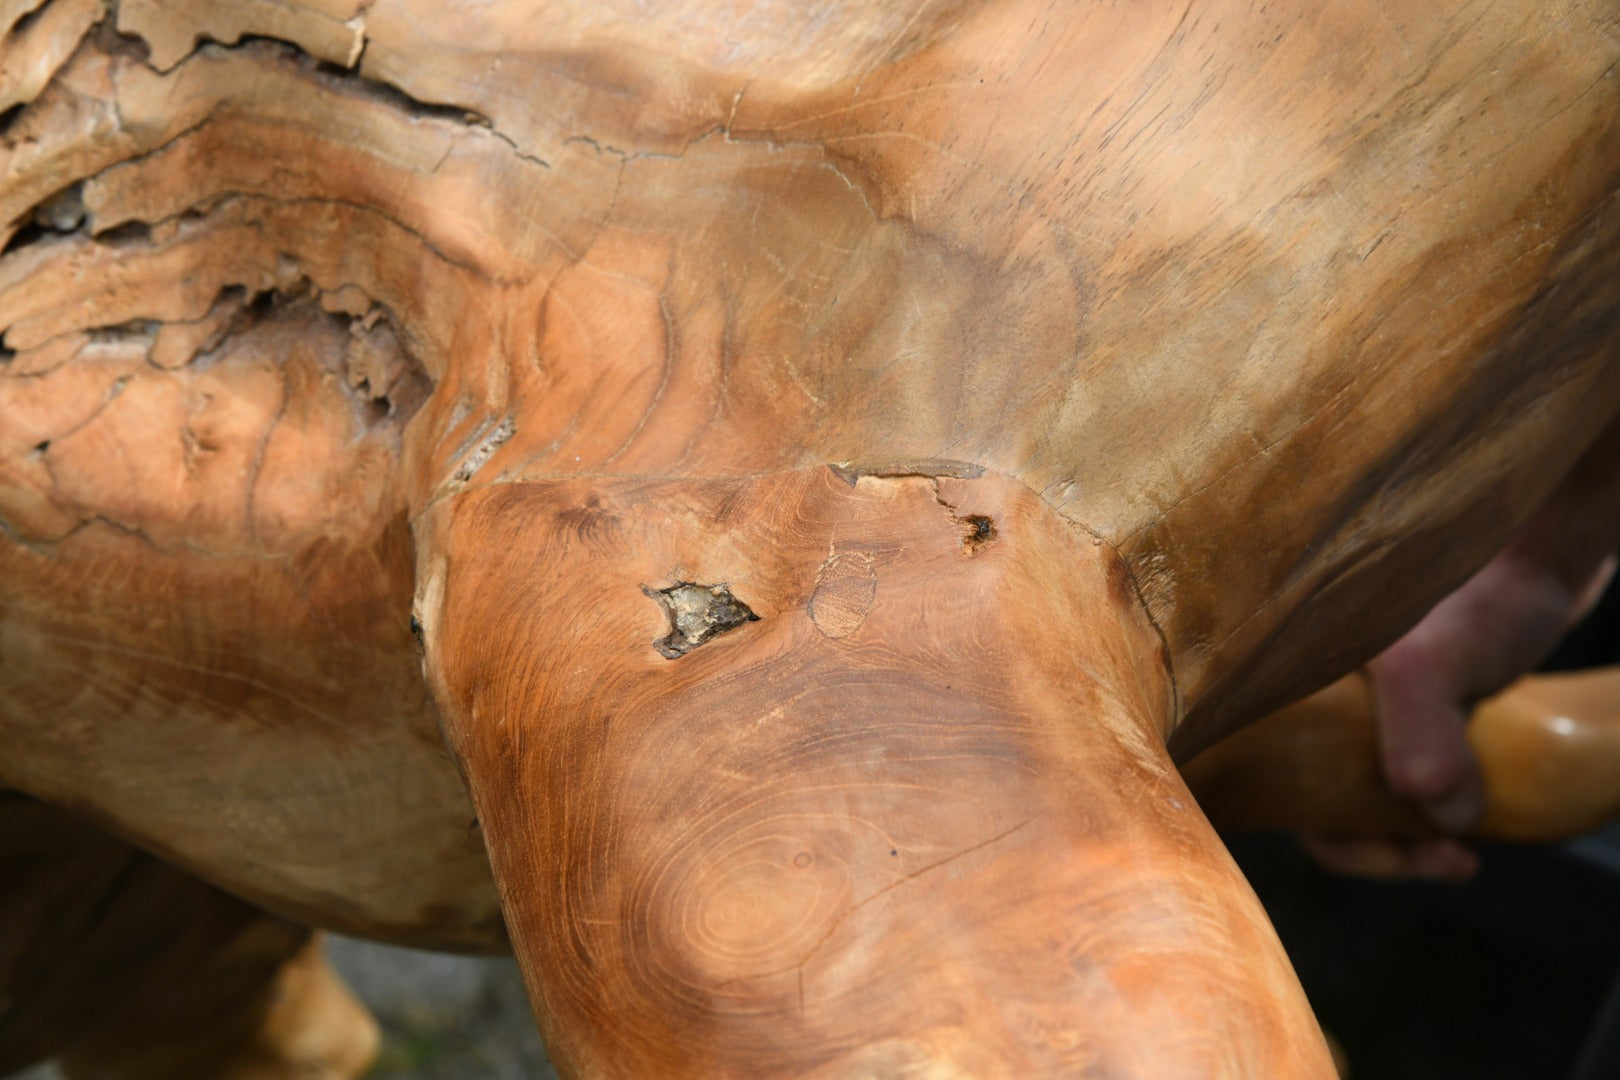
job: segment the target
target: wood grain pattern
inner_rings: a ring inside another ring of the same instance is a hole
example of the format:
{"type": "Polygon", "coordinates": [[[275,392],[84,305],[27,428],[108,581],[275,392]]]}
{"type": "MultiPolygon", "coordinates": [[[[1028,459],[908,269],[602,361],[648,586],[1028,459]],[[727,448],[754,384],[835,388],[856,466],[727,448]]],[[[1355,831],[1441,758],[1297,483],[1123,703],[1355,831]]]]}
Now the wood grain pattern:
{"type": "MultiPolygon", "coordinates": [[[[0,763],[2,782],[76,810],[237,892],[301,919],[443,947],[499,948],[504,940],[472,809],[439,744],[436,711],[421,686],[407,624],[412,584],[411,543],[399,515],[397,421],[351,383],[365,384],[380,328],[356,335],[311,302],[256,326],[251,312],[238,312],[231,335],[202,362],[165,370],[147,360],[148,338],[90,342],[70,362],[0,386],[0,431],[23,501],[0,557],[7,596],[0,632],[0,709],[9,748],[0,763]]],[[[404,376],[391,391],[408,403],[414,385],[404,376]]]]}
{"type": "Polygon", "coordinates": [[[824,467],[742,480],[518,483],[466,494],[446,508],[445,563],[427,568],[429,661],[457,755],[466,764],[519,954],[524,957],[553,1058],[573,1075],[1098,1075],[1163,1076],[1332,1075],[1322,1043],[1263,914],[1188,795],[1162,746],[1172,704],[1157,636],[1134,604],[1124,568],[1108,548],[1073,531],[1030,491],[1005,478],[843,477],[824,467]],[[671,661],[652,647],[666,616],[642,591],[672,578],[724,582],[760,616],[671,661]],[[859,556],[873,575],[873,601],[861,624],[838,637],[823,633],[810,611],[830,567],[859,556]]]}
{"type": "Polygon", "coordinates": [[[1169,765],[1368,659],[1507,540],[1620,405],[1620,10],[1612,0],[1448,0],[1393,12],[1376,5],[902,0],[871,4],[381,0],[0,0],[0,738],[0,783],[68,808],[275,912],[380,936],[462,948],[499,947],[510,926],[550,1039],[578,1075],[1058,1071],[1127,1075],[1329,1075],[1310,1015],[1260,912],[1169,765]],[[723,585],[757,615],[669,660],[653,645],[672,631],[653,589],[723,585]],[[897,842],[867,851],[875,821],[897,842]]]}

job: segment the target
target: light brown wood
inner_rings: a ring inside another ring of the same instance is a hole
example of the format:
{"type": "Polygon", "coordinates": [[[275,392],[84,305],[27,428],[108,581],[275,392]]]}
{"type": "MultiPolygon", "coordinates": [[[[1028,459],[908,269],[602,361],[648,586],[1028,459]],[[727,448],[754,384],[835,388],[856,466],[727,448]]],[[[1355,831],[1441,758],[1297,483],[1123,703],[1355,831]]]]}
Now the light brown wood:
{"type": "Polygon", "coordinates": [[[428,945],[499,949],[509,928],[549,1039],[575,1075],[1094,1071],[1143,1076],[1331,1076],[1326,1051],[1262,913],[1169,765],[1366,661],[1506,542],[1620,404],[1620,13],[1611,0],[1376,5],[991,2],[454,5],[437,0],[0,0],[0,243],[0,783],[75,813],[287,918],[428,945]]]}
{"type": "MultiPolygon", "coordinates": [[[[1373,718],[1364,679],[1353,675],[1240,731],[1187,763],[1182,771],[1201,806],[1219,828],[1288,828],[1365,836],[1434,836],[1434,826],[1412,807],[1389,792],[1380,769],[1373,718]]],[[[1620,815],[1620,672],[1609,670],[1527,678],[1476,708],[1466,733],[1483,772],[1486,804],[1475,834],[1484,839],[1549,842],[1581,835],[1620,815]]]]}

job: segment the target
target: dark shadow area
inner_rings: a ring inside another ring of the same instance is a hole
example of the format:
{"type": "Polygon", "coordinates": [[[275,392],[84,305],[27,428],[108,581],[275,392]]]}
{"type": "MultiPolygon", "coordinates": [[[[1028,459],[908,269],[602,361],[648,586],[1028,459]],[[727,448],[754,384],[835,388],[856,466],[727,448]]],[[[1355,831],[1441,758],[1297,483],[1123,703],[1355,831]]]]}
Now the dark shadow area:
{"type": "MultiPolygon", "coordinates": [[[[1318,868],[1286,834],[1228,836],[1230,848],[1270,914],[1324,1026],[1345,1047],[1356,1080],[1620,1080],[1620,829],[1620,823],[1561,847],[1486,847],[1479,876],[1465,885],[1375,882],[1335,877],[1318,868]]],[[[1542,669],[1571,670],[1620,662],[1620,590],[1612,586],[1592,614],[1568,636],[1542,669]]]]}
{"type": "Polygon", "coordinates": [[[1484,852],[1481,875],[1466,885],[1370,882],[1335,877],[1319,869],[1287,835],[1253,834],[1229,839],[1232,851],[1270,913],[1322,1023],[1345,1047],[1355,1080],[1557,1080],[1570,1075],[1620,963],[1620,878],[1560,849],[1492,847],[1484,852]]]}

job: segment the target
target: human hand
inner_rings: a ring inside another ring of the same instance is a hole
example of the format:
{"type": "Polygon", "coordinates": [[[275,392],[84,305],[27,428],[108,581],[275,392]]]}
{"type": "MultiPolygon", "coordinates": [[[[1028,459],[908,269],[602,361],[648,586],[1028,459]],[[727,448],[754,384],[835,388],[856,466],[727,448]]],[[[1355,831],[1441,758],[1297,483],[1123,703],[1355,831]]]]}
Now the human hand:
{"type": "MultiPolygon", "coordinates": [[[[1443,833],[1465,834],[1480,818],[1485,800],[1478,765],[1465,737],[1466,721],[1475,703],[1502,690],[1535,667],[1597,599],[1615,569],[1613,552],[1620,541],[1620,426],[1613,423],[1509,547],[1432,610],[1416,626],[1366,667],[1377,719],[1384,775],[1392,791],[1418,804],[1443,833]]],[[[1313,835],[1301,838],[1310,852],[1325,867],[1339,872],[1379,877],[1467,878],[1477,869],[1477,854],[1452,836],[1410,841],[1313,835]]]]}

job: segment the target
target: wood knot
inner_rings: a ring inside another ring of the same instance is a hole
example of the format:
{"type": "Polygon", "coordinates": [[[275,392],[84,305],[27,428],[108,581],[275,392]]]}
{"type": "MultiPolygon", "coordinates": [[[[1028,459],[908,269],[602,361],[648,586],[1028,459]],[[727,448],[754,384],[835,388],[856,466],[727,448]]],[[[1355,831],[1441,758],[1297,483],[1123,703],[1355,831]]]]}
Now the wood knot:
{"type": "Polygon", "coordinates": [[[965,534],[963,540],[963,548],[966,553],[973,554],[996,540],[997,532],[994,522],[991,518],[981,515],[969,515],[959,519],[965,528],[965,534]]]}

